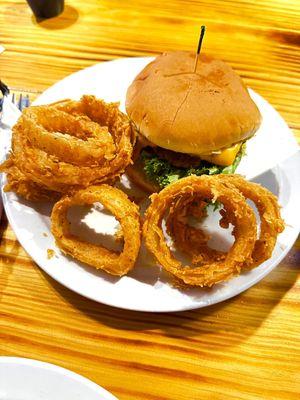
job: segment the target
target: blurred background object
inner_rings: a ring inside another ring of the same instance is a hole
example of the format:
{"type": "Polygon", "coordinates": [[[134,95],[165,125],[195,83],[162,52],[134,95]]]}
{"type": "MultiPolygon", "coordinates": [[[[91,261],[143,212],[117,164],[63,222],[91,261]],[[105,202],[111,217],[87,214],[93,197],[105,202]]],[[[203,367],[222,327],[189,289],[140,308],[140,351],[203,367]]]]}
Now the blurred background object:
{"type": "MultiPolygon", "coordinates": [[[[3,100],[4,96],[8,95],[9,93],[9,89],[5,83],[0,80],[0,114],[2,110],[3,100]]],[[[1,118],[1,113],[0,115],[0,120],[1,118]]]]}
{"type": "Polygon", "coordinates": [[[52,18],[57,16],[63,12],[64,8],[64,0],[26,0],[28,4],[32,10],[37,20],[52,18]]]}

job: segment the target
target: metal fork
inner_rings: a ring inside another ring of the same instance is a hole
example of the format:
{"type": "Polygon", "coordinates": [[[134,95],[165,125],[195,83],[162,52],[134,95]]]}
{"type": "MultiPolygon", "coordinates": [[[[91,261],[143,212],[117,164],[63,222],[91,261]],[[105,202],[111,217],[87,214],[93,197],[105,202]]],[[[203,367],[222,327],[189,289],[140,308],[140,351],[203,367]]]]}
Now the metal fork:
{"type": "MultiPolygon", "coordinates": [[[[24,98],[22,94],[22,92],[20,95],[16,95],[14,92],[12,95],[12,101],[18,108],[21,111],[30,105],[29,95],[27,94],[24,98]]],[[[10,91],[7,85],[5,85],[5,83],[0,80],[0,92],[2,92],[3,97],[1,98],[0,99],[0,112],[2,111],[3,99],[4,97],[9,95],[10,91]]]]}
{"type": "Polygon", "coordinates": [[[29,96],[28,94],[24,97],[21,92],[21,94],[19,96],[14,93],[12,95],[12,101],[18,108],[21,111],[25,108],[29,107],[30,103],[29,96]]]}

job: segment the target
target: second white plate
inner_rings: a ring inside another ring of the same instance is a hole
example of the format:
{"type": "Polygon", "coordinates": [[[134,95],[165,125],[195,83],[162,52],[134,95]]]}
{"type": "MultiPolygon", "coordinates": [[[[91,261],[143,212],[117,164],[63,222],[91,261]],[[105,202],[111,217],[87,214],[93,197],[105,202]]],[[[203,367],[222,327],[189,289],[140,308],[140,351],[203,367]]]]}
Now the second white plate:
{"type": "Polygon", "coordinates": [[[0,400],[84,400],[118,400],[104,389],[91,381],[73,372],[55,365],[31,359],[15,357],[0,357],[0,400]]]}

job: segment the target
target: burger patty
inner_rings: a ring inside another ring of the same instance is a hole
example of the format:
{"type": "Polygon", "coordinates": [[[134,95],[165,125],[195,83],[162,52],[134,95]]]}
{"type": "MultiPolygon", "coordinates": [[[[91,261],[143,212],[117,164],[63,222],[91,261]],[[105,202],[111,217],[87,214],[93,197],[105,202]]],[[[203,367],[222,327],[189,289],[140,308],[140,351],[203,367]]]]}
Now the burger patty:
{"type": "Polygon", "coordinates": [[[162,159],[166,160],[171,164],[176,167],[183,168],[189,168],[196,167],[198,166],[200,162],[200,158],[186,154],[182,153],[180,153],[169,150],[156,146],[157,147],[152,147],[153,152],[159,156],[162,159]]]}
{"type": "Polygon", "coordinates": [[[133,159],[136,160],[143,149],[146,149],[148,153],[152,153],[156,154],[159,158],[167,161],[175,167],[184,168],[188,168],[197,167],[200,162],[200,158],[186,154],[176,152],[154,145],[145,138],[141,136],[138,136],[135,147],[134,152],[133,159]]]}

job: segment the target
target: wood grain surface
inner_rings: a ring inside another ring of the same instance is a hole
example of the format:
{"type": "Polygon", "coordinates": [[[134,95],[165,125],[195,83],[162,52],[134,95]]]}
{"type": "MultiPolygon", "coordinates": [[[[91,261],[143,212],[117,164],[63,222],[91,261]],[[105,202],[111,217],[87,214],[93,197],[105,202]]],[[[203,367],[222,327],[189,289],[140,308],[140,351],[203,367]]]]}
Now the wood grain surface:
{"type": "MultiPolygon", "coordinates": [[[[300,280],[299,276],[300,256],[300,241],[296,243],[290,253],[274,271],[253,288],[231,300],[205,309],[173,314],[152,314],[128,312],[97,304],[71,292],[55,282],[36,266],[21,247],[3,215],[1,223],[0,268],[0,355],[22,356],[52,362],[82,374],[108,389],[121,400],[156,400],[245,399],[295,400],[300,398],[300,280]]],[[[204,50],[228,61],[251,87],[267,99],[281,113],[300,141],[300,51],[300,21],[299,0],[241,0],[199,1],[174,0],[166,1],[75,0],[67,2],[64,14],[51,20],[36,22],[24,1],[3,0],[0,4],[0,43],[7,49],[0,57],[0,78],[13,88],[31,90],[32,96],[70,73],[98,62],[120,57],[154,55],[166,50],[195,49],[200,25],[205,24],[207,28],[204,50]]]]}

